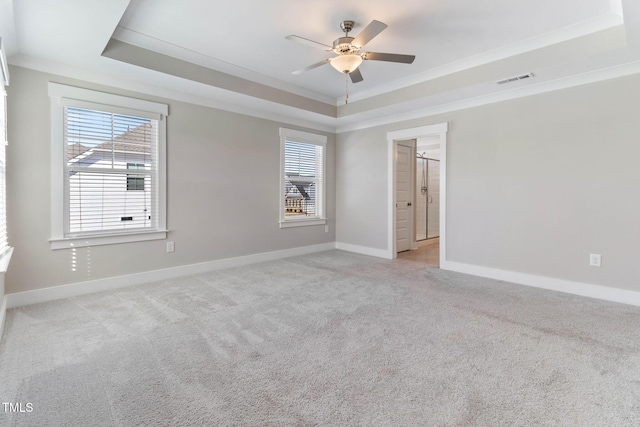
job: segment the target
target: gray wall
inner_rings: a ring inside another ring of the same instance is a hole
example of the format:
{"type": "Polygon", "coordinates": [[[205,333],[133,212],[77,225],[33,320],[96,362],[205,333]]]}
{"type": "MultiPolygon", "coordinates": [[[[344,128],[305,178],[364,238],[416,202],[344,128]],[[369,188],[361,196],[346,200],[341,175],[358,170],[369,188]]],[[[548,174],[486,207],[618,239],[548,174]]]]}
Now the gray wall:
{"type": "Polygon", "coordinates": [[[373,128],[355,132],[337,134],[336,161],[336,179],[337,183],[336,194],[336,219],[336,238],[337,242],[378,249],[387,250],[387,171],[388,167],[386,128],[373,128]]]}
{"type": "Polygon", "coordinates": [[[640,196],[640,75],[627,77],[381,127],[337,135],[337,241],[379,249],[387,249],[387,132],[443,122],[449,122],[447,161],[447,259],[451,261],[632,290],[640,291],[640,196]],[[602,253],[602,268],[588,266],[589,253],[602,253]]]}
{"type": "Polygon", "coordinates": [[[330,234],[322,226],[282,229],[278,228],[279,145],[278,130],[280,123],[104,87],[14,67],[9,91],[8,204],[9,239],[15,250],[5,284],[8,293],[334,241],[385,250],[387,246],[387,132],[448,121],[448,260],[452,261],[639,291],[640,263],[635,259],[640,250],[640,196],[640,143],[640,75],[410,121],[337,135],[328,134],[328,210],[330,234]],[[166,254],[165,240],[77,249],[78,270],[71,272],[71,250],[50,251],[50,210],[49,103],[46,84],[52,81],[169,103],[171,114],[168,121],[168,211],[169,239],[176,242],[176,253],[166,254]],[[588,267],[588,253],[602,253],[603,268],[588,267]],[[333,234],[336,216],[337,235],[333,234]]]}
{"type": "Polygon", "coordinates": [[[297,127],[237,114],[86,83],[13,66],[11,70],[11,84],[8,90],[9,137],[8,158],[8,222],[10,243],[15,249],[6,280],[7,293],[11,293],[53,286],[272,251],[331,242],[335,241],[335,136],[328,133],[327,158],[327,211],[330,233],[324,233],[324,226],[279,229],[279,127],[297,127]],[[71,271],[71,250],[54,250],[49,249],[50,225],[50,103],[46,88],[49,81],[56,82],[167,103],[170,110],[167,129],[168,159],[168,216],[169,240],[175,241],[176,253],[166,253],[166,240],[80,248],[76,250],[78,271],[71,271]]]}

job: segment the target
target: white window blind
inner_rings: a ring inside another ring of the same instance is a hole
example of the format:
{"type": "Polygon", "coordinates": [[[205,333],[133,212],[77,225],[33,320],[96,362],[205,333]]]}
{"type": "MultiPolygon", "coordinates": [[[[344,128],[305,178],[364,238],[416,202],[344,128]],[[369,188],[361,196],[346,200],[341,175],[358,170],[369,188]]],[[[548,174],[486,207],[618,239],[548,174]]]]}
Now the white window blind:
{"type": "Polygon", "coordinates": [[[66,224],[65,237],[96,233],[103,233],[138,230],[154,230],[158,228],[158,203],[157,190],[158,168],[158,119],[132,114],[118,108],[100,107],[93,108],[89,104],[66,101],[64,108],[64,141],[66,152],[66,159],[64,171],[65,179],[66,224]]]}
{"type": "Polygon", "coordinates": [[[281,227],[296,225],[315,225],[325,222],[325,161],[326,137],[321,135],[281,128],[280,132],[281,140],[281,196],[280,219],[281,227]]]}
{"type": "Polygon", "coordinates": [[[7,234],[7,217],[6,213],[7,209],[6,200],[6,157],[7,133],[7,113],[6,94],[3,86],[0,81],[0,255],[4,254],[9,248],[7,234]]]}
{"type": "Polygon", "coordinates": [[[318,145],[291,141],[285,141],[285,148],[285,218],[312,217],[322,217],[323,211],[323,202],[322,198],[323,192],[323,147],[318,145]]]}

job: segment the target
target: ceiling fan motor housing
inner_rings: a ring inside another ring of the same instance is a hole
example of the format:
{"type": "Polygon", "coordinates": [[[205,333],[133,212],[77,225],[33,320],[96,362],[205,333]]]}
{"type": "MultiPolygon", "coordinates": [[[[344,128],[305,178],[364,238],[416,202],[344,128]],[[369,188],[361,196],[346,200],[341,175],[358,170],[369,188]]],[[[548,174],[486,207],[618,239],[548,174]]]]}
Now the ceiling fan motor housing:
{"type": "Polygon", "coordinates": [[[353,37],[342,37],[337,39],[333,43],[333,52],[340,55],[347,54],[353,54],[359,52],[360,48],[351,44],[354,39],[353,37]]]}
{"type": "Polygon", "coordinates": [[[350,31],[354,28],[355,22],[350,20],[342,21],[339,27],[345,32],[344,36],[336,39],[331,46],[301,37],[292,35],[285,38],[321,48],[326,51],[331,51],[338,56],[324,60],[300,70],[294,72],[295,75],[318,67],[328,63],[339,72],[350,74],[353,83],[357,83],[363,80],[362,76],[358,68],[364,60],[372,60],[411,64],[415,60],[415,55],[408,55],[373,52],[361,52],[363,47],[387,27],[387,25],[380,21],[374,20],[363,29],[358,36],[354,38],[349,36],[350,31]]]}

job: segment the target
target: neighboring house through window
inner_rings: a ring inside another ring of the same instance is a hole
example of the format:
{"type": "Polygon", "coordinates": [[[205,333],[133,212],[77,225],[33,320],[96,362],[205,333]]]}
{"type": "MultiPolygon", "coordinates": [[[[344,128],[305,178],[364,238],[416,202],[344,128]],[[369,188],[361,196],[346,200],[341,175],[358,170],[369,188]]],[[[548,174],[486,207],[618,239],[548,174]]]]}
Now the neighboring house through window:
{"type": "Polygon", "coordinates": [[[326,136],[288,129],[280,127],[281,153],[281,177],[280,186],[282,198],[280,202],[280,227],[286,227],[325,224],[325,180],[326,136]]]}
{"type": "Polygon", "coordinates": [[[166,238],[165,124],[168,107],[162,104],[50,83],[49,92],[52,102],[52,175],[52,235],[51,244],[53,249],[166,238]]]}
{"type": "MultiPolygon", "coordinates": [[[[145,191],[145,174],[131,174],[130,172],[127,176],[127,191],[145,191]]],[[[145,170],[147,165],[138,163],[127,163],[127,170],[145,170]]]]}

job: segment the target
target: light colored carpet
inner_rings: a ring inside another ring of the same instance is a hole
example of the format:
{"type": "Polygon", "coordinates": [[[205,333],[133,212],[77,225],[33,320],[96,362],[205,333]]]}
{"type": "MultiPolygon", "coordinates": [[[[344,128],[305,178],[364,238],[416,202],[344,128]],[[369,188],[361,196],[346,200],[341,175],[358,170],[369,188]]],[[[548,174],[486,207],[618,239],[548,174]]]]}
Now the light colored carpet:
{"type": "Polygon", "coordinates": [[[339,251],[330,251],[9,310],[5,333],[0,349],[0,401],[33,403],[33,413],[3,413],[0,406],[0,424],[22,426],[210,426],[354,425],[359,426],[513,426],[524,425],[611,426],[640,426],[640,308],[611,303],[447,272],[410,261],[386,261],[339,251]]]}

